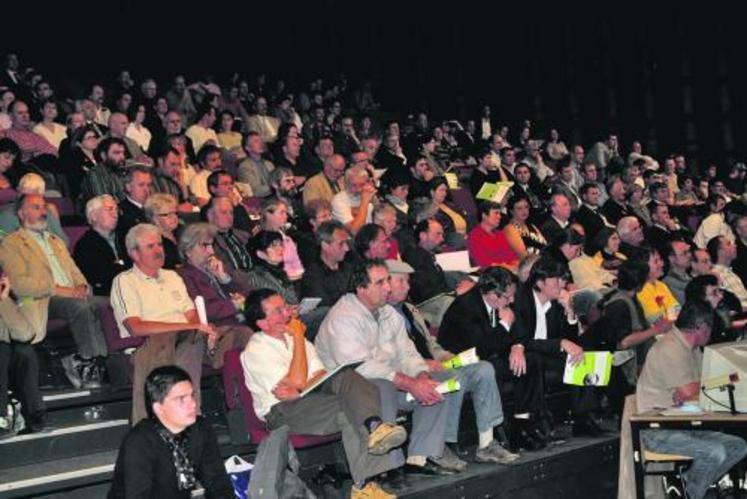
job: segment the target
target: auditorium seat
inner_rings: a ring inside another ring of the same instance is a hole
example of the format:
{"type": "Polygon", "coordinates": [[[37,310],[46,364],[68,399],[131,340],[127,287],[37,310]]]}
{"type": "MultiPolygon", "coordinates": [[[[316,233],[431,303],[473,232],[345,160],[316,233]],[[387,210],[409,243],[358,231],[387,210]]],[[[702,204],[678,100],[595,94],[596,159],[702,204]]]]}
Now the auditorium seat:
{"type": "Polygon", "coordinates": [[[85,225],[75,225],[73,226],[63,226],[62,228],[68,239],[68,247],[72,255],[75,246],[88,229],[89,227],[85,225]]]}

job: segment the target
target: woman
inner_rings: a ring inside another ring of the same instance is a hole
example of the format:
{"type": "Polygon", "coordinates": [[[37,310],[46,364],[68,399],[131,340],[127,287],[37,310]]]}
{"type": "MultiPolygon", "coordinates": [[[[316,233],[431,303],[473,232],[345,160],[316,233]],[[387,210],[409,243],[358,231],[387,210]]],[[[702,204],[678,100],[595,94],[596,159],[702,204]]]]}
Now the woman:
{"type": "Polygon", "coordinates": [[[529,219],[531,210],[528,198],[521,196],[512,196],[507,203],[507,207],[510,217],[509,222],[503,229],[509,246],[516,256],[516,260],[521,260],[531,253],[538,253],[548,244],[539,229],[528,221],[529,219]]]}
{"type": "Polygon", "coordinates": [[[262,214],[261,226],[264,231],[270,231],[279,233],[283,241],[283,267],[289,280],[296,281],[302,277],[305,271],[298,254],[297,246],[293,239],[287,235],[289,229],[288,218],[288,207],[285,202],[272,197],[265,205],[262,214]]]}
{"type": "Polygon", "coordinates": [[[42,121],[35,126],[32,131],[46,140],[59,151],[60,144],[67,137],[67,130],[65,126],[55,122],[58,115],[58,111],[56,103],[52,100],[47,100],[42,103],[40,107],[41,109],[42,121]]]}
{"type": "Polygon", "coordinates": [[[289,305],[297,305],[299,301],[295,287],[288,277],[283,267],[284,244],[282,235],[276,231],[261,230],[249,241],[248,245],[256,257],[254,266],[248,273],[248,282],[252,290],[267,288],[279,293],[289,305]]]}
{"type": "Polygon", "coordinates": [[[485,146],[478,152],[478,159],[479,163],[477,168],[472,173],[470,180],[470,190],[473,196],[476,196],[485,183],[495,183],[509,180],[501,167],[501,161],[499,156],[495,155],[489,146],[485,146]]]}
{"type": "Polygon", "coordinates": [[[15,200],[17,192],[13,187],[12,179],[7,174],[14,164],[16,159],[20,157],[20,150],[15,142],[7,138],[0,138],[0,205],[11,203],[15,200]]]}
{"type": "Polygon", "coordinates": [[[602,268],[615,273],[627,259],[625,255],[619,252],[621,240],[616,230],[609,227],[604,227],[599,231],[592,244],[593,261],[602,268]]]}
{"type": "Polygon", "coordinates": [[[446,180],[442,177],[436,177],[430,181],[430,194],[432,202],[436,209],[435,218],[442,224],[444,232],[444,242],[453,250],[460,250],[465,248],[465,238],[467,234],[468,226],[465,213],[446,202],[449,195],[449,188],[446,180]]]}
{"type": "Polygon", "coordinates": [[[414,237],[404,234],[410,232],[407,223],[400,225],[397,216],[397,210],[391,205],[387,203],[381,203],[374,209],[373,222],[382,228],[385,234],[389,245],[389,249],[385,257],[387,259],[401,260],[401,253],[398,238],[401,237],[414,244],[414,237]]]}
{"type": "Polygon", "coordinates": [[[179,226],[179,219],[177,213],[177,200],[170,194],[157,193],[151,195],[145,202],[143,207],[147,219],[161,230],[163,247],[165,258],[164,268],[173,270],[182,263],[178,251],[178,239],[175,233],[179,226]]]}
{"type": "Polygon", "coordinates": [[[0,131],[7,130],[11,128],[12,124],[9,111],[10,106],[16,97],[13,91],[9,89],[5,89],[0,92],[0,131]]]}
{"type": "Polygon", "coordinates": [[[401,226],[409,225],[409,219],[410,207],[408,201],[410,185],[411,180],[407,172],[394,169],[388,169],[380,179],[380,185],[383,192],[385,202],[393,207],[396,213],[397,222],[401,226]]]}
{"type": "Polygon", "coordinates": [[[218,135],[219,144],[221,148],[230,151],[241,150],[242,137],[240,133],[233,130],[235,120],[235,116],[231,111],[225,110],[219,114],[218,122],[219,126],[217,137],[218,135]]]}
{"type": "Polygon", "coordinates": [[[498,230],[501,220],[500,205],[490,201],[479,204],[478,213],[481,222],[469,233],[467,240],[467,246],[472,263],[483,268],[498,265],[506,267],[513,271],[517,271],[519,260],[509,246],[504,231],[498,230]]]}
{"type": "Polygon", "coordinates": [[[101,138],[95,128],[89,125],[86,125],[76,130],[72,138],[73,149],[69,159],[69,164],[65,169],[67,176],[70,198],[75,201],[79,198],[80,192],[80,187],[86,175],[98,162],[95,152],[101,138]]]}
{"type": "Polygon", "coordinates": [[[135,141],[144,153],[149,149],[152,136],[151,132],[144,124],[146,117],[146,110],[145,105],[141,104],[134,107],[130,114],[130,122],[126,130],[125,136],[135,141]]]}
{"type": "Polygon", "coordinates": [[[647,279],[641,290],[636,295],[639,302],[644,312],[646,318],[651,324],[663,318],[669,320],[674,320],[681,308],[679,303],[672,293],[668,286],[660,280],[663,274],[664,262],[657,250],[653,249],[639,252],[641,253],[636,260],[648,262],[649,271],[647,279]]]}
{"type": "Polygon", "coordinates": [[[421,198],[430,198],[430,182],[436,177],[436,173],[425,156],[421,155],[416,158],[414,166],[410,168],[411,176],[408,196],[410,200],[421,198]]]}
{"type": "Polygon", "coordinates": [[[547,143],[546,148],[546,153],[553,161],[557,161],[566,156],[570,154],[564,142],[560,139],[558,131],[555,129],[550,129],[550,137],[547,143]]]}
{"type": "Polygon", "coordinates": [[[190,163],[189,155],[187,149],[187,138],[182,134],[172,134],[167,137],[167,142],[169,146],[174,148],[179,154],[180,162],[180,169],[181,183],[188,186],[196,174],[196,170],[190,163]]]}
{"type": "Polygon", "coordinates": [[[630,184],[629,190],[627,196],[627,203],[633,215],[637,217],[645,226],[652,226],[649,210],[642,204],[644,189],[639,183],[633,182],[635,183],[630,184]]]}

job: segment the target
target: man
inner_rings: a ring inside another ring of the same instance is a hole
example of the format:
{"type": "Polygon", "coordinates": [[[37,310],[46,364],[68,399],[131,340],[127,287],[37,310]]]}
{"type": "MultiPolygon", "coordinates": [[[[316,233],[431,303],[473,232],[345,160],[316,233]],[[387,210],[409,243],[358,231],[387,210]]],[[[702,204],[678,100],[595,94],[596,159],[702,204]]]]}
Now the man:
{"type": "MultiPolygon", "coordinates": [[[[134,264],[133,268],[116,276],[112,285],[111,302],[121,337],[144,337],[145,341],[132,356],[134,369],[133,378],[133,390],[132,425],[136,424],[147,415],[143,395],[144,381],[148,373],[157,367],[172,364],[182,367],[196,380],[201,379],[202,361],[205,351],[205,341],[201,335],[206,335],[209,347],[214,347],[218,338],[213,326],[201,323],[184,283],[176,272],[163,269],[165,258],[159,228],[149,224],[138,224],[128,232],[125,242],[128,253],[134,264]]],[[[199,408],[200,393],[198,387],[195,396],[199,408]]]]}
{"type": "Polygon", "coordinates": [[[551,196],[549,205],[550,216],[542,225],[540,229],[546,240],[551,243],[557,235],[559,235],[563,230],[569,226],[571,214],[571,205],[567,196],[561,193],[555,193],[551,196]]]}
{"type": "Polygon", "coordinates": [[[185,181],[181,163],[181,156],[178,150],[170,146],[166,146],[157,157],[157,168],[152,170],[153,179],[152,184],[152,189],[154,193],[162,193],[172,195],[178,202],[177,210],[181,213],[186,214],[193,213],[195,209],[195,205],[190,202],[190,193],[187,185],[185,181]]]}
{"type": "Polygon", "coordinates": [[[126,144],[120,139],[111,137],[101,141],[95,152],[100,162],[96,164],[86,173],[80,188],[81,201],[86,202],[95,197],[108,194],[116,199],[120,199],[124,197],[122,177],[126,158],[126,144]]]}
{"type": "Polygon", "coordinates": [[[347,292],[352,270],[351,265],[344,260],[349,250],[349,233],[343,225],[335,221],[322,223],[316,231],[316,238],[319,244],[320,250],[319,256],[307,267],[301,282],[301,296],[321,298],[320,306],[332,306],[342,296],[347,292]]]}
{"type": "Polygon", "coordinates": [[[196,116],[196,122],[186,130],[185,134],[191,140],[195,152],[198,154],[204,145],[212,145],[217,147],[219,143],[216,132],[212,129],[217,117],[215,108],[207,102],[200,109],[196,116]]]}
{"type": "Polygon", "coordinates": [[[108,137],[119,139],[124,143],[128,160],[132,163],[144,164],[149,166],[153,165],[152,159],[145,155],[139,145],[132,139],[126,136],[127,128],[129,124],[129,119],[124,113],[114,112],[108,119],[109,132],[108,137]]]}
{"type": "Polygon", "coordinates": [[[707,245],[707,250],[711,259],[714,263],[713,270],[718,276],[724,289],[734,294],[739,300],[743,310],[747,310],[747,291],[744,284],[737,274],[731,268],[732,262],[736,259],[737,253],[736,243],[725,236],[717,236],[710,240],[707,245]]]}
{"type": "Polygon", "coordinates": [[[191,117],[193,117],[197,111],[194,101],[190,92],[187,88],[185,77],[182,75],[178,75],[174,78],[172,87],[166,92],[166,98],[168,103],[169,109],[172,109],[187,117],[187,121],[191,123],[191,117]]]}
{"type": "MultiPolygon", "coordinates": [[[[434,389],[440,383],[430,376],[428,365],[418,353],[406,332],[403,317],[386,302],[390,292],[389,272],[383,260],[364,261],[354,272],[350,286],[351,292],[343,296],[330,310],[322,324],[315,344],[322,362],[330,368],[351,360],[366,360],[357,370],[379,388],[382,405],[382,420],[394,421],[398,410],[413,411],[413,421],[405,471],[428,475],[450,474],[466,469],[466,463],[455,457],[443,446],[449,407],[444,396],[434,389]],[[406,402],[405,392],[409,392],[416,400],[406,402]]],[[[402,456],[398,454],[391,457],[399,466],[402,461],[402,456]]]]}
{"type": "Polygon", "coordinates": [[[266,97],[258,96],[253,105],[254,113],[248,117],[245,127],[249,133],[254,132],[260,135],[263,142],[269,144],[274,143],[277,138],[280,125],[280,120],[267,114],[268,108],[266,97]]]}
{"type": "Polygon", "coordinates": [[[335,154],[335,149],[334,142],[331,136],[327,135],[319,138],[313,148],[313,154],[310,154],[306,161],[309,166],[309,169],[316,172],[321,172],[325,162],[328,158],[335,154]]]}
{"type": "Polygon", "coordinates": [[[734,271],[741,279],[743,283],[747,283],[747,216],[741,215],[735,220],[734,225],[736,236],[737,256],[736,260],[731,264],[734,271]]]}
{"type": "Polygon", "coordinates": [[[113,279],[118,274],[126,269],[125,258],[126,252],[123,240],[118,237],[115,231],[119,217],[117,202],[112,196],[105,194],[90,199],[86,205],[86,216],[90,227],[75,246],[73,256],[76,263],[85,277],[92,287],[93,294],[97,296],[109,296],[113,279]]]}
{"type": "Polygon", "coordinates": [[[384,454],[406,441],[405,429],[385,421],[376,386],[352,369],[343,370],[322,385],[315,391],[300,398],[300,393],[328,373],[312,343],[304,338],[306,326],[293,316],[284,299],[274,291],[263,289],[256,291],[248,298],[245,310],[249,325],[256,330],[241,356],[247,387],[253,395],[255,413],[273,429],[287,424],[291,432],[308,434],[327,435],[341,431],[346,455],[354,482],[351,498],[375,497],[385,499],[396,497],[385,492],[369,478],[398,466],[384,454]]]}
{"type": "MultiPolygon", "coordinates": [[[[454,352],[460,353],[469,348],[478,347],[478,355],[483,360],[448,372],[449,376],[454,376],[460,383],[461,389],[447,398],[449,414],[445,439],[448,446],[457,447],[460,412],[465,392],[471,392],[476,417],[478,433],[478,446],[475,456],[476,462],[495,462],[507,465],[519,456],[505,450],[494,438],[494,430],[498,431],[505,442],[506,438],[502,427],[503,411],[494,369],[481,345],[468,341],[449,350],[443,348],[430,332],[423,317],[414,306],[406,301],[410,289],[409,276],[414,270],[408,264],[394,260],[386,260],[391,277],[390,281],[391,291],[388,301],[404,318],[407,332],[418,352],[425,360],[432,372],[442,372],[446,370],[441,363],[454,357],[454,352]]],[[[504,269],[494,268],[481,275],[483,289],[487,289],[486,281],[499,286],[506,283],[515,288],[511,274],[504,269]]],[[[467,327],[466,321],[475,322],[479,321],[482,315],[487,315],[484,301],[478,309],[470,309],[467,316],[453,318],[457,321],[466,320],[460,325],[467,327]]],[[[465,335],[484,332],[468,328],[455,332],[452,327],[449,332],[454,336],[444,337],[447,343],[452,337],[461,343],[465,335]]],[[[459,297],[454,303],[461,303],[478,292],[479,284],[469,292],[459,297]]],[[[450,328],[445,317],[438,336],[450,328]]],[[[496,331],[490,331],[493,335],[493,341],[501,341],[496,331]]],[[[496,304],[499,300],[489,296],[490,303],[496,304]]],[[[451,308],[456,312],[460,305],[452,304],[451,308]]],[[[488,294],[495,291],[495,286],[488,294]]]]}
{"type": "Polygon", "coordinates": [[[664,248],[669,241],[679,238],[684,238],[684,234],[679,225],[671,216],[669,210],[669,206],[665,204],[656,202],[650,202],[649,207],[652,224],[646,231],[646,240],[649,245],[655,247],[662,253],[664,253],[664,248]]]}
{"type": "MultiPolygon", "coordinates": [[[[650,349],[637,383],[636,395],[638,412],[643,413],[698,399],[701,383],[702,347],[708,344],[714,319],[713,311],[708,304],[697,301],[687,303],[677,318],[676,326],[650,349]]],[[[729,471],[733,466],[747,455],[747,443],[740,437],[707,430],[644,430],[641,435],[643,445],[650,451],[688,456],[693,458],[692,464],[682,473],[686,496],[697,499],[705,497],[707,490],[711,484],[729,471]]]]}
{"type": "Polygon", "coordinates": [[[620,178],[615,177],[608,183],[609,198],[602,207],[601,212],[607,219],[609,223],[617,225],[622,218],[631,215],[625,201],[626,201],[625,183],[620,178]]]}
{"type": "Polygon", "coordinates": [[[577,215],[577,220],[584,228],[585,234],[587,241],[592,241],[602,228],[611,226],[599,209],[600,201],[600,191],[599,186],[595,183],[585,183],[579,190],[583,203],[579,209],[577,215]]]}
{"type": "Polygon", "coordinates": [[[693,250],[693,259],[691,263],[691,273],[693,277],[704,275],[713,275],[714,273],[710,255],[708,251],[695,247],[693,250]]]}
{"type": "Polygon", "coordinates": [[[77,353],[63,358],[62,362],[66,375],[75,388],[99,388],[104,360],[107,355],[107,348],[98,320],[90,287],[62,241],[47,230],[47,219],[46,202],[41,195],[21,195],[16,202],[16,209],[21,225],[19,229],[4,238],[0,244],[0,264],[11,280],[15,294],[28,310],[29,320],[46,330],[47,317],[67,320],[77,348],[77,353]]]}
{"type": "Polygon", "coordinates": [[[168,365],[152,370],[145,380],[145,387],[141,392],[148,417],[132,428],[122,441],[115,466],[111,488],[108,495],[109,499],[122,499],[133,496],[171,498],[189,498],[199,482],[203,489],[206,497],[229,499],[234,497],[233,487],[225,471],[217,440],[208,421],[198,416],[199,402],[190,375],[178,366],[168,365]]]}
{"type": "Polygon", "coordinates": [[[112,113],[109,109],[104,106],[105,94],[103,86],[99,84],[92,84],[89,96],[88,94],[88,99],[96,105],[96,115],[94,121],[101,125],[106,125],[109,120],[112,113]]]}
{"type": "Polygon", "coordinates": [[[620,252],[625,255],[628,260],[634,259],[642,250],[642,244],[644,240],[644,233],[640,221],[634,216],[626,216],[621,218],[617,225],[617,231],[621,239],[620,252]]]}
{"type": "Polygon", "coordinates": [[[704,249],[710,240],[715,237],[721,236],[725,236],[734,241],[735,237],[729,225],[725,223],[724,209],[726,205],[726,199],[722,196],[717,194],[713,194],[708,198],[707,205],[710,213],[701,222],[695,234],[693,241],[700,248],[704,249]]]}
{"type": "Polygon", "coordinates": [[[58,152],[55,147],[42,137],[32,131],[32,124],[29,109],[26,103],[20,100],[14,100],[9,108],[9,113],[11,117],[11,128],[4,132],[0,132],[2,135],[14,141],[19,147],[21,154],[21,161],[26,162],[35,157],[45,154],[49,154],[57,157],[58,152]]]}
{"type": "Polygon", "coordinates": [[[125,197],[119,204],[119,218],[117,227],[117,231],[120,238],[124,240],[129,229],[140,223],[145,223],[147,220],[143,207],[145,202],[151,194],[152,176],[151,170],[144,167],[130,167],[127,171],[124,180],[124,185],[125,197]]]}
{"type": "Polygon", "coordinates": [[[362,226],[372,221],[373,203],[375,199],[376,189],[366,169],[362,167],[357,166],[349,169],[345,173],[345,189],[335,194],[331,201],[333,218],[345,225],[354,236],[362,226]]]}
{"type": "Polygon", "coordinates": [[[216,256],[224,263],[243,287],[249,289],[246,273],[252,268],[253,264],[251,255],[246,246],[250,238],[250,233],[234,227],[234,208],[230,199],[222,197],[212,199],[206,212],[207,220],[218,229],[214,239],[216,256]]]}
{"type": "Polygon", "coordinates": [[[373,162],[380,168],[404,169],[406,165],[407,161],[402,151],[399,135],[390,133],[386,135],[382,143],[383,147],[379,147],[373,162]]]}
{"type": "Polygon", "coordinates": [[[341,155],[333,154],[325,160],[323,170],[319,173],[309,178],[304,185],[303,196],[303,203],[306,207],[312,200],[319,199],[323,199],[331,203],[333,197],[345,188],[343,178],[346,166],[344,158],[341,155]]]}
{"type": "MultiPolygon", "coordinates": [[[[527,369],[527,358],[530,354],[537,363],[538,369],[558,371],[562,373],[567,362],[577,364],[583,360],[584,350],[578,343],[578,331],[570,297],[564,290],[566,271],[566,266],[561,262],[546,257],[540,259],[532,268],[527,283],[518,290],[515,301],[515,320],[511,326],[513,341],[512,354],[509,358],[509,365],[515,373],[523,374],[527,369]]],[[[588,387],[571,387],[571,410],[574,418],[573,435],[598,435],[603,432],[589,413],[596,408],[593,391],[588,387]]],[[[527,406],[538,409],[527,418],[530,422],[529,430],[539,422],[543,425],[541,438],[552,439],[551,426],[546,419],[547,411],[543,393],[527,393],[527,400],[534,400],[527,406]],[[540,420],[532,422],[531,415],[540,420]]],[[[532,387],[538,390],[544,387],[541,382],[532,387]]]]}
{"type": "Polygon", "coordinates": [[[544,209],[543,200],[548,197],[546,190],[531,173],[531,168],[526,163],[519,163],[513,168],[514,184],[511,189],[512,195],[526,197],[529,201],[531,207],[530,222],[537,224],[539,223],[539,217],[542,216],[544,209]]]}
{"type": "Polygon", "coordinates": [[[239,164],[238,171],[238,181],[250,185],[253,195],[259,198],[268,198],[272,193],[270,181],[270,174],[276,168],[271,162],[263,157],[265,150],[265,144],[261,135],[257,132],[250,132],[243,138],[243,147],[248,156],[239,164]]]}
{"type": "Polygon", "coordinates": [[[349,116],[343,116],[341,120],[341,128],[334,145],[336,151],[344,157],[350,156],[352,153],[361,149],[361,142],[356,134],[353,117],[349,116]]]}
{"type": "Polygon", "coordinates": [[[562,194],[569,200],[572,212],[577,211],[582,202],[581,198],[574,183],[574,169],[568,158],[563,158],[557,166],[558,175],[553,185],[553,192],[556,193],[562,194]]]}
{"type": "Polygon", "coordinates": [[[668,287],[679,303],[685,303],[685,289],[692,278],[689,274],[690,265],[693,257],[691,249],[689,244],[683,241],[677,240],[670,240],[665,244],[663,256],[667,259],[669,266],[669,270],[666,275],[662,280],[668,287]]]}
{"type": "Polygon", "coordinates": [[[614,134],[609,134],[604,142],[600,141],[595,143],[589,150],[585,158],[585,162],[592,162],[596,165],[599,172],[604,176],[608,164],[614,159],[621,161],[618,149],[618,137],[614,134]]]}
{"type": "Polygon", "coordinates": [[[189,189],[198,206],[202,207],[206,205],[210,199],[211,195],[208,189],[207,180],[211,173],[222,168],[222,158],[220,148],[211,144],[206,144],[199,150],[197,158],[200,169],[198,173],[192,177],[189,183],[189,189]]]}
{"type": "MultiPolygon", "coordinates": [[[[234,207],[234,226],[240,229],[251,233],[258,224],[251,218],[249,210],[244,203],[244,199],[240,193],[231,175],[225,170],[220,169],[212,172],[207,179],[207,187],[212,199],[216,197],[224,197],[230,199],[234,207]]],[[[206,212],[206,208],[209,204],[201,208],[201,218],[205,218],[202,214],[206,212]]]]}

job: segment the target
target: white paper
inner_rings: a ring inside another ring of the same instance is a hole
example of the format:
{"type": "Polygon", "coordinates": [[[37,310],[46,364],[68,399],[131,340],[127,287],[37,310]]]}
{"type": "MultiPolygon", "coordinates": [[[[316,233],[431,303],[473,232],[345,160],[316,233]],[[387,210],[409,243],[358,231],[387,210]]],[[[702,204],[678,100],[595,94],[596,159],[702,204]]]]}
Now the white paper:
{"type": "Polygon", "coordinates": [[[196,296],[194,301],[196,310],[200,321],[204,325],[208,324],[207,316],[204,298],[200,295],[196,296]]]}
{"type": "Polygon", "coordinates": [[[313,297],[303,298],[299,306],[299,315],[303,315],[314,310],[321,302],[323,298],[313,297]]]}
{"type": "Polygon", "coordinates": [[[470,264],[469,252],[466,250],[462,251],[458,251],[435,254],[436,262],[444,271],[459,271],[467,273],[478,271],[480,267],[472,267],[470,264]]]}

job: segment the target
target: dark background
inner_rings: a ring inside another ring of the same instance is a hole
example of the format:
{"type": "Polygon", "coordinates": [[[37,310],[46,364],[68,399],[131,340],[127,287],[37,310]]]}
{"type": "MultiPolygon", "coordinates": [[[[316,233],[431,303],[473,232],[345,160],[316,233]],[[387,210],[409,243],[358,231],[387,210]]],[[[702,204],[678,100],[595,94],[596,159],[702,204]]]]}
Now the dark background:
{"type": "Polygon", "coordinates": [[[34,65],[60,88],[79,95],[92,80],[111,81],[120,69],[129,68],[136,80],[154,75],[163,89],[176,72],[193,77],[209,70],[220,81],[237,72],[250,77],[262,72],[285,81],[296,91],[317,75],[328,81],[343,71],[353,86],[370,79],[385,109],[403,114],[426,109],[437,119],[475,117],[482,103],[491,103],[494,116],[517,134],[524,118],[535,122],[535,135],[542,137],[550,127],[557,127],[568,144],[579,141],[588,146],[609,131],[616,131],[626,152],[634,139],[641,140],[647,152],[660,156],[680,150],[699,165],[745,160],[747,132],[747,84],[743,16],[717,5],[698,11],[683,11],[665,6],[593,3],[580,8],[548,9],[537,4],[519,8],[507,4],[469,0],[441,2],[366,2],[330,0],[297,3],[276,1],[263,4],[220,0],[196,3],[150,0],[122,0],[107,2],[16,3],[3,7],[4,50],[20,53],[23,65],[34,65]]]}

